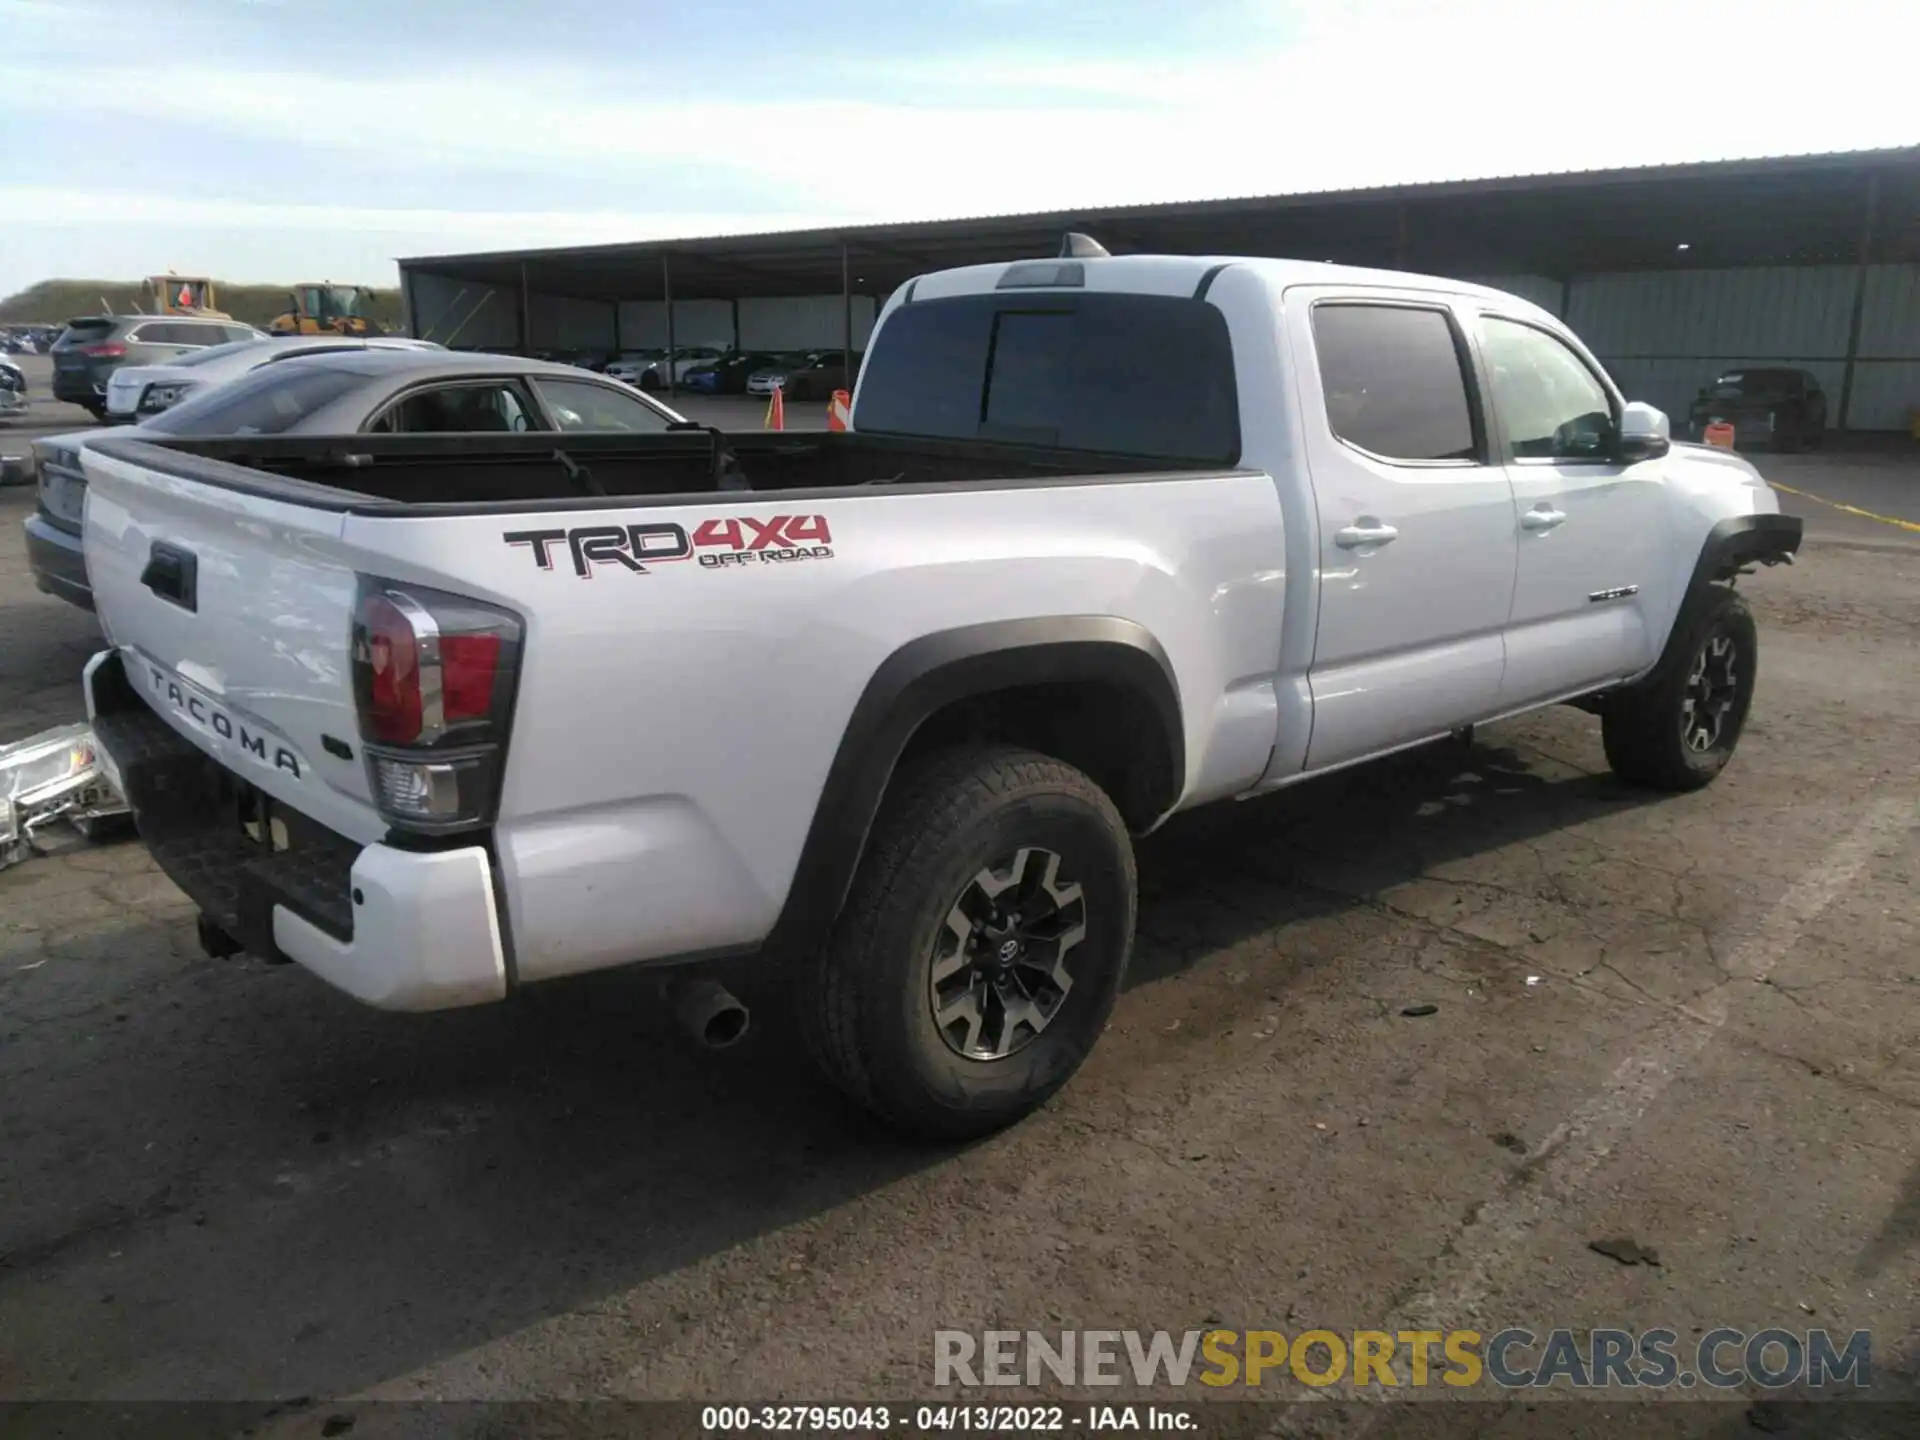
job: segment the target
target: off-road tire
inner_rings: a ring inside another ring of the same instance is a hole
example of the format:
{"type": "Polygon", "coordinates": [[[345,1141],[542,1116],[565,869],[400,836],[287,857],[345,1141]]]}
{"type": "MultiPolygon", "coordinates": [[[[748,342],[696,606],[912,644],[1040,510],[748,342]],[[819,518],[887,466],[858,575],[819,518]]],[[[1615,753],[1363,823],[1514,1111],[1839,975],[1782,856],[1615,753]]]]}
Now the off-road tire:
{"type": "Polygon", "coordinates": [[[1136,898],[1134,858],[1127,827],[1108,796],[1082,772],[1056,759],[1011,746],[975,747],[933,754],[893,779],[845,906],[826,945],[797,968],[796,1011],[810,1053],[829,1081],[892,1127],[918,1139],[950,1141],[988,1134],[1016,1122],[1047,1101],[1076,1072],[1106,1026],[1122,980],[1133,936],[1136,898]],[[1004,1058],[973,1059],[954,1050],[935,1021],[929,983],[949,914],[982,868],[1023,847],[1041,847],[1059,857],[1059,875],[1081,887],[1085,937],[1073,949],[1072,982],[1045,1027],[1004,1058]]]}
{"type": "Polygon", "coordinates": [[[1710,585],[1699,600],[1686,605],[1658,668],[1642,683],[1609,697],[1602,710],[1602,731],[1606,757],[1615,774],[1629,783],[1674,793],[1697,790],[1713,782],[1732,756],[1747,718],[1757,676],[1757,635],[1752,615],[1743,598],[1726,586],[1710,585]],[[1688,743],[1690,686],[1697,689],[1696,670],[1708,648],[1723,640],[1731,645],[1734,689],[1711,744],[1699,749],[1688,743]]]}

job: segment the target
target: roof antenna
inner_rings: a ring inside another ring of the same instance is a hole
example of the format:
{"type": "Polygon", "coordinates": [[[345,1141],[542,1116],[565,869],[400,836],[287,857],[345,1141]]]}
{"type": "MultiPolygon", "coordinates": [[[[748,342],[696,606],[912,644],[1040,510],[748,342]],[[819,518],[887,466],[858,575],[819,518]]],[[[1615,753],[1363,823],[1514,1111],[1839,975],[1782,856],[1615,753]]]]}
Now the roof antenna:
{"type": "Polygon", "coordinates": [[[1086,258],[1109,257],[1110,253],[1105,247],[1088,235],[1078,232],[1067,232],[1064,238],[1059,258],[1086,258]]]}

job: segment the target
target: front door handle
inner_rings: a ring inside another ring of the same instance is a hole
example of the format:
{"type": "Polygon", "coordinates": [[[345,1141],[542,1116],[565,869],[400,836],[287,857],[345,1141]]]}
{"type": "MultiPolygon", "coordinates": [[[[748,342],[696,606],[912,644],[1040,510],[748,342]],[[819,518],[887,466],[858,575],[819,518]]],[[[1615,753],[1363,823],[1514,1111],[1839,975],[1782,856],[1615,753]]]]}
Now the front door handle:
{"type": "Polygon", "coordinates": [[[1524,513],[1521,518],[1521,524],[1524,529],[1536,532],[1550,531],[1566,521],[1568,517],[1566,513],[1550,506],[1535,508],[1524,513]]]}
{"type": "Polygon", "coordinates": [[[1335,543],[1342,548],[1351,549],[1388,543],[1397,538],[1398,532],[1397,528],[1373,520],[1339,529],[1335,535],[1335,543]]]}

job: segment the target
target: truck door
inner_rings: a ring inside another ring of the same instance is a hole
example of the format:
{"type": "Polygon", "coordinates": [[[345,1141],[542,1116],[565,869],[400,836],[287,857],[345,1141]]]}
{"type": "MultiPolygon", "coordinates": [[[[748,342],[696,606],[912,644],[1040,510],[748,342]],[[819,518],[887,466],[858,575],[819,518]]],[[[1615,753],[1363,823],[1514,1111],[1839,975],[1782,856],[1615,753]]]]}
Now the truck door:
{"type": "Polygon", "coordinates": [[[1622,463],[1616,452],[1620,403],[1595,366],[1557,334],[1535,322],[1488,311],[1477,322],[1496,441],[1503,451],[1517,507],[1518,559],[1502,696],[1503,710],[1548,701],[1631,675],[1654,661],[1656,644],[1647,606],[1660,600],[1672,565],[1659,461],[1622,463]]]}
{"type": "Polygon", "coordinates": [[[1286,313],[1319,528],[1319,590],[1316,640],[1309,677],[1314,713],[1305,767],[1317,770],[1422,739],[1491,714],[1500,691],[1517,547],[1511,484],[1490,446],[1462,317],[1445,299],[1410,292],[1406,298],[1314,288],[1287,292],[1286,313]]]}

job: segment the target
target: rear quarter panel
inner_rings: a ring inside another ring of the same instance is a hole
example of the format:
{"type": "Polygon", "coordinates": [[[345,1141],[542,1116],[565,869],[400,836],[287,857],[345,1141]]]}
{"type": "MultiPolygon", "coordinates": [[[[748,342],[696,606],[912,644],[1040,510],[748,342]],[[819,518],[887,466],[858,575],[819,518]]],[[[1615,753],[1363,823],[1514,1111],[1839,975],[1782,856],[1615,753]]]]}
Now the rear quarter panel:
{"type": "Polygon", "coordinates": [[[780,911],[828,772],[859,696],[889,654],[921,636],[997,620],[1094,615],[1131,619],[1156,637],[1172,663],[1183,712],[1189,801],[1242,788],[1263,771],[1273,742],[1272,676],[1280,638],[1283,529],[1272,480],[1260,473],[1234,473],[923,493],[882,491],[801,502],[772,496],[521,516],[349,517],[342,542],[390,577],[457,590],[516,609],[528,630],[496,841],[520,978],[537,979],[634,960],[746,947],[766,936],[780,911]],[[696,537],[705,523],[741,520],[744,544],[777,516],[816,517],[827,538],[797,548],[825,551],[776,562],[720,543],[637,573],[616,562],[576,566],[565,540],[552,544],[545,567],[513,533],[672,523],[696,537]]]}

